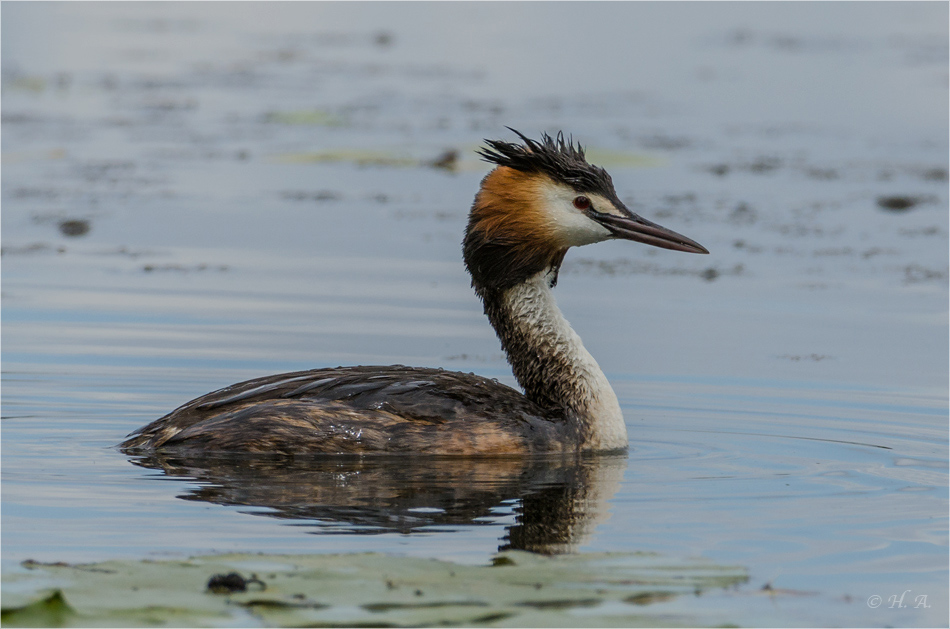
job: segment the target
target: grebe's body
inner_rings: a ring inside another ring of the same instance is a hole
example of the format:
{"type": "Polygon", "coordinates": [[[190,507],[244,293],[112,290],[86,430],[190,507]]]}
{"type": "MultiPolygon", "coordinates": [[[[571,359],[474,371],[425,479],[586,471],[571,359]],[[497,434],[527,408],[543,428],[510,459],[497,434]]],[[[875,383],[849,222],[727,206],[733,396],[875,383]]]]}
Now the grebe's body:
{"type": "Polygon", "coordinates": [[[700,244],[632,214],[617,197],[608,173],[587,163],[580,146],[544,135],[540,143],[519,134],[525,145],[490,140],[481,155],[498,166],[483,180],[470,215],[463,246],[466,268],[525,394],[497,382],[471,374],[399,366],[322,369],[271,376],[240,383],[198,398],[130,435],[121,447],[128,449],[180,448],[205,451],[299,453],[404,453],[490,455],[619,450],[627,447],[626,429],[618,400],[602,371],[556,306],[552,291],[567,248],[619,237],[679,251],[708,253],[700,244]]]}

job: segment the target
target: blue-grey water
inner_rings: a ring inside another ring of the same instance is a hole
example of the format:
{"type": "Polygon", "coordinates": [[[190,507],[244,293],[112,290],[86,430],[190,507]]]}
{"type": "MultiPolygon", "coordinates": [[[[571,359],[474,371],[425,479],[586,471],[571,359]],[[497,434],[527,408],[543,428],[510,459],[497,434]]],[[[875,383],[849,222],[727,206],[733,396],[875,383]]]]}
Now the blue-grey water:
{"type": "Polygon", "coordinates": [[[516,538],[538,488],[571,487],[564,550],[651,551],[747,567],[751,581],[736,591],[656,603],[715,624],[818,626],[946,626],[948,614],[948,8],[945,3],[373,3],[4,3],[2,7],[2,569],[28,558],[50,561],[177,557],[214,551],[309,552],[374,551],[480,562],[516,538]],[[459,244],[472,197],[488,167],[473,154],[483,138],[514,139],[506,124],[533,136],[562,129],[587,146],[590,159],[611,171],[619,195],[636,212],[704,243],[712,255],[692,256],[617,241],[571,251],[556,291],[560,305],[608,375],[622,403],[630,434],[630,455],[597,460],[567,481],[563,470],[468,466],[432,469],[242,469],[193,461],[135,461],[113,448],[128,432],[200,394],[250,377],[321,366],[398,363],[472,371],[515,384],[461,264],[459,244]],[[450,169],[433,165],[449,150],[458,154],[450,169]],[[466,509],[444,507],[447,491],[466,509]]]}

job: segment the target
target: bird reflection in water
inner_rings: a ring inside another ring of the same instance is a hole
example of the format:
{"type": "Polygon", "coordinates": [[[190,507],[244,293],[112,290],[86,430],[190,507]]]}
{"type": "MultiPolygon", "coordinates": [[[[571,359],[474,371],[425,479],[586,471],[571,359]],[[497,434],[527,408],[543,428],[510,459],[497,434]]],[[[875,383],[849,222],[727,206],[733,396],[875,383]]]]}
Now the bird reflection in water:
{"type": "Polygon", "coordinates": [[[158,452],[129,458],[135,465],[162,470],[166,475],[199,482],[179,498],[231,506],[239,505],[268,508],[254,514],[286,519],[315,521],[315,534],[452,533],[442,527],[483,525],[496,518],[499,506],[508,509],[515,503],[516,522],[507,528],[498,550],[516,549],[545,554],[573,552],[608,515],[608,503],[618,488],[626,466],[626,454],[555,457],[507,458],[413,457],[289,457],[250,455],[185,455],[158,452]]]}

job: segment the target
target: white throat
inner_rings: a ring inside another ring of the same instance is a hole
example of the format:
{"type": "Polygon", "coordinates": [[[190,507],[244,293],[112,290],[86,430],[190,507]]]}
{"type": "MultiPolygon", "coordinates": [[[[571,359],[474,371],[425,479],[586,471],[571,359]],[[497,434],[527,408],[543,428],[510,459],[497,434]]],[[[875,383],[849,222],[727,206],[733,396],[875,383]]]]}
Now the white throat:
{"type": "Polygon", "coordinates": [[[554,270],[548,269],[505,291],[502,306],[507,311],[513,334],[520,342],[515,346],[506,347],[515,374],[526,391],[539,387],[554,400],[570,409],[568,420],[577,422],[581,438],[581,450],[607,450],[624,449],[628,447],[627,432],[618,400],[604,373],[559,309],[550,286],[554,270]]]}

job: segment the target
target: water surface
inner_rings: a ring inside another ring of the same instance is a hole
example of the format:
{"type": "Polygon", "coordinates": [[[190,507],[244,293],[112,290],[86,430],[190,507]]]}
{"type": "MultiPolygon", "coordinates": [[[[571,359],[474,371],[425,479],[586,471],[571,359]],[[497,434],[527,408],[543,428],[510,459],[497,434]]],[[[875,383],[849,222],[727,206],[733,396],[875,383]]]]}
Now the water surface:
{"type": "Polygon", "coordinates": [[[653,603],[657,613],[691,613],[707,622],[758,625],[945,625],[947,616],[947,294],[948,252],[947,5],[938,4],[373,4],[3,4],[2,344],[3,348],[3,569],[16,570],[23,559],[70,561],[179,556],[216,551],[307,553],[373,551],[483,563],[501,547],[546,551],[649,551],[745,566],[751,581],[735,591],[653,603]],[[113,448],[128,432],[202,393],[251,377],[322,366],[399,363],[471,371],[515,384],[462,267],[459,245],[471,199],[487,169],[472,153],[484,137],[513,139],[505,124],[531,135],[564,129],[588,147],[591,161],[609,168],[620,196],[633,210],[705,244],[711,256],[692,256],[616,242],[570,252],[557,291],[560,305],[616,388],[630,431],[630,454],[565,462],[256,462],[129,458],[113,448]],[[907,589],[930,605],[888,606],[907,589]]]}

